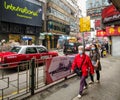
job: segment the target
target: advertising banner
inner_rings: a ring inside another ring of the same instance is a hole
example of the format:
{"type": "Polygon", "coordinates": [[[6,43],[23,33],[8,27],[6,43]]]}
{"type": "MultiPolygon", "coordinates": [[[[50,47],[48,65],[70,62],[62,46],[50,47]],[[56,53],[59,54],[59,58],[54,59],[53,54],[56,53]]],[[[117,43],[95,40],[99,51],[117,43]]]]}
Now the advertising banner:
{"type": "Polygon", "coordinates": [[[1,5],[0,6],[1,6],[1,10],[0,12],[2,12],[2,19],[1,19],[2,21],[15,23],[28,25],[37,26],[42,26],[42,7],[38,5],[31,3],[25,0],[0,0],[1,1],[1,5]]]}
{"type": "Polygon", "coordinates": [[[85,17],[81,18],[80,19],[80,32],[89,32],[90,30],[90,16],[85,17]]]}
{"type": "Polygon", "coordinates": [[[74,55],[70,56],[60,56],[49,59],[46,61],[46,83],[49,84],[58,80],[62,78],[66,77],[71,74],[70,71],[74,57],[76,56],[74,55]]]}

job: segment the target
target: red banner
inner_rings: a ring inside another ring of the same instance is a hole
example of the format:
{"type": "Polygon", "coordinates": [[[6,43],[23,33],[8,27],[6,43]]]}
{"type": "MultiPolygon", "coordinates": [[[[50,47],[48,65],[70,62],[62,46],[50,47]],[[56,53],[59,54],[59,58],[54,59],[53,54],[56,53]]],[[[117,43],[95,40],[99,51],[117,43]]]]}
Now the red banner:
{"type": "Polygon", "coordinates": [[[110,36],[116,36],[120,35],[120,26],[115,26],[117,27],[106,27],[106,33],[110,36]]]}
{"type": "Polygon", "coordinates": [[[105,32],[107,31],[101,30],[97,30],[97,32],[96,36],[99,37],[104,37],[109,35],[105,32]]]}
{"type": "Polygon", "coordinates": [[[101,20],[95,20],[95,28],[96,30],[100,29],[101,24],[101,20]]]}

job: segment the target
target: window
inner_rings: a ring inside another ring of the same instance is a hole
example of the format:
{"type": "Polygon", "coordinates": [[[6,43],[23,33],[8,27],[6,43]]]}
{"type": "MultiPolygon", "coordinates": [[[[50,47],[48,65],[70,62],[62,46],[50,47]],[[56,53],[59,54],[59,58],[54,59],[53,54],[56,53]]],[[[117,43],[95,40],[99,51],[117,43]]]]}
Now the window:
{"type": "Polygon", "coordinates": [[[45,48],[41,47],[37,47],[37,49],[39,52],[40,53],[46,53],[47,51],[45,48]]]}
{"type": "Polygon", "coordinates": [[[26,54],[38,53],[37,52],[37,51],[35,47],[29,47],[27,48],[26,49],[26,54]]]}
{"type": "Polygon", "coordinates": [[[21,47],[13,47],[10,51],[10,52],[14,52],[18,53],[21,49],[21,47]]]}

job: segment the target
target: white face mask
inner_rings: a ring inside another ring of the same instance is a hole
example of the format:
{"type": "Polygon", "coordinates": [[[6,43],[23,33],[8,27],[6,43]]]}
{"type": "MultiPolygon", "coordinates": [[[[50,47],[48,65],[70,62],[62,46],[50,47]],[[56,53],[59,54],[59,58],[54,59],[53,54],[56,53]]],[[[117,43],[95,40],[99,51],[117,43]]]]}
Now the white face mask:
{"type": "Polygon", "coordinates": [[[80,55],[84,53],[83,52],[82,50],[79,50],[79,53],[80,55]]]}

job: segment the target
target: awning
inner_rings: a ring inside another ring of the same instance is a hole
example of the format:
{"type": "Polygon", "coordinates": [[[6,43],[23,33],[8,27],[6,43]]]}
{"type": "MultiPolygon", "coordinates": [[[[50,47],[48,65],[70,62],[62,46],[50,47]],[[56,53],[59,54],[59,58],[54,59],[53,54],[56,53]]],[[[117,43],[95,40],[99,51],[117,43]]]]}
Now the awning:
{"type": "Polygon", "coordinates": [[[120,11],[120,0],[108,0],[111,1],[118,11],[120,11]]]}

